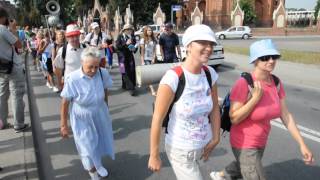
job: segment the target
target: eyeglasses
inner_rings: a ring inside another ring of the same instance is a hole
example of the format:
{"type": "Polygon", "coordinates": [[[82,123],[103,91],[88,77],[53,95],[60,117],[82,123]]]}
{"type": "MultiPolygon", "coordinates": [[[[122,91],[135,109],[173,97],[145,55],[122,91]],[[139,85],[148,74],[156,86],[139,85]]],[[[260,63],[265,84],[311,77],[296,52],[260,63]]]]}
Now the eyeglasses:
{"type": "Polygon", "coordinates": [[[280,57],[280,55],[269,55],[265,56],[259,57],[260,60],[264,62],[269,61],[271,57],[273,60],[278,60],[280,57]]]}

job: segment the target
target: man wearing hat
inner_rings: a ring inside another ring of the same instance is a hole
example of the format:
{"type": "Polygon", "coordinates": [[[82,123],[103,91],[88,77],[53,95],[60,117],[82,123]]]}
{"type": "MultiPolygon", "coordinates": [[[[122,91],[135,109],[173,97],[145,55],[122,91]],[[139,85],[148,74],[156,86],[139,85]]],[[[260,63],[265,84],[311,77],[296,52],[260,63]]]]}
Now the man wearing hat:
{"type": "Polygon", "coordinates": [[[80,44],[80,31],[79,27],[75,24],[71,24],[67,26],[66,30],[66,34],[65,34],[68,44],[62,47],[58,50],[57,55],[54,61],[54,65],[56,69],[56,73],[59,85],[60,91],[63,86],[63,82],[62,77],[63,75],[66,76],[70,73],[80,68],[81,66],[81,62],[80,60],[81,54],[86,45],[80,44]]]}
{"type": "Polygon", "coordinates": [[[133,26],[129,24],[125,24],[121,32],[118,36],[116,42],[116,46],[118,50],[119,69],[122,75],[122,89],[126,89],[131,91],[130,95],[134,96],[136,95],[135,88],[136,83],[135,62],[133,54],[134,53],[136,52],[135,44],[136,46],[136,41],[133,34],[133,26]]]}
{"type": "Polygon", "coordinates": [[[107,35],[103,32],[101,32],[100,25],[96,22],[92,22],[90,26],[91,26],[92,32],[87,34],[85,38],[84,42],[90,46],[97,47],[99,48],[100,52],[101,59],[101,63],[100,65],[101,67],[105,67],[106,63],[105,54],[105,48],[103,42],[105,42],[107,38],[107,35]]]}
{"type": "Polygon", "coordinates": [[[181,51],[179,45],[179,39],[177,35],[172,31],[173,27],[174,26],[170,23],[166,23],[164,27],[164,31],[160,36],[159,41],[160,47],[160,51],[163,59],[163,63],[171,63],[176,62],[178,61],[178,57],[181,58],[181,51]],[[177,56],[176,51],[178,52],[179,56],[177,56]]]}

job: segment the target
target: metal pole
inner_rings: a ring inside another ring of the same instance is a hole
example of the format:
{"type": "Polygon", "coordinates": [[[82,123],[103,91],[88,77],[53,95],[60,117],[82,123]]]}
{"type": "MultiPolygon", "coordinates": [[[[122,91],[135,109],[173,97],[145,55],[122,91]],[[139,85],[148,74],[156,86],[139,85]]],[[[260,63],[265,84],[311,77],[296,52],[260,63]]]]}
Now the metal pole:
{"type": "Polygon", "coordinates": [[[173,5],[171,5],[171,24],[173,24],[173,5]]]}
{"type": "Polygon", "coordinates": [[[46,24],[47,26],[49,35],[50,41],[52,44],[52,39],[50,27],[49,26],[47,17],[51,15],[45,15],[46,24]]]}

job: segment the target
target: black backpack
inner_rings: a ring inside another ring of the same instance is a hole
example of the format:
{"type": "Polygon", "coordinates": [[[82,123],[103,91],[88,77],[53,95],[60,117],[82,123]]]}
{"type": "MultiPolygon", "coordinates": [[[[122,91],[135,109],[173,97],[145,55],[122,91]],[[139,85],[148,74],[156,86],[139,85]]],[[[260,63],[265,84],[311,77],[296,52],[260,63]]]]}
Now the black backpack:
{"type": "MultiPolygon", "coordinates": [[[[163,121],[162,126],[163,127],[165,128],[165,133],[168,133],[167,129],[169,120],[169,115],[171,111],[174,104],[178,101],[182,94],[185,86],[185,78],[183,70],[181,66],[177,66],[171,69],[178,75],[179,79],[177,89],[175,94],[174,99],[170,105],[167,113],[163,121]]],[[[209,87],[212,88],[212,81],[210,72],[207,66],[202,66],[202,68],[204,71],[206,75],[207,80],[209,84],[209,87]]]]}
{"type": "MultiPolygon", "coordinates": [[[[223,130],[223,134],[225,131],[230,132],[231,126],[232,125],[231,120],[229,114],[231,102],[230,101],[230,93],[229,91],[226,95],[220,108],[221,120],[221,129],[223,130]]],[[[249,94],[251,90],[253,88],[254,88],[253,80],[251,74],[247,72],[242,72],[241,75],[241,77],[245,79],[247,81],[249,88],[249,94]]],[[[280,85],[280,81],[278,77],[272,74],[272,76],[278,91],[279,93],[280,85]]]]}

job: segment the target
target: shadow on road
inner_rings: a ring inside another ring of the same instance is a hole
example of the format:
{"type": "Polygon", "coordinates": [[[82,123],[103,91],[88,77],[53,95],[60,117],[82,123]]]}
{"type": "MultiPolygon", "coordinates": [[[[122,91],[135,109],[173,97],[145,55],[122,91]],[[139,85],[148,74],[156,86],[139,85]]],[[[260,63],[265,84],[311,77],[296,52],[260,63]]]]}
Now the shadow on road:
{"type": "Polygon", "coordinates": [[[294,159],[295,160],[290,160],[278,163],[275,163],[269,166],[265,167],[265,169],[268,179],[277,180],[314,180],[319,178],[320,176],[320,167],[318,166],[306,166],[302,160],[294,159]]]}

